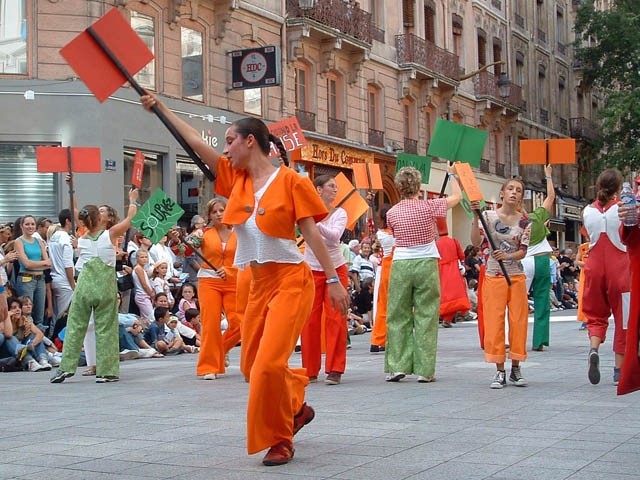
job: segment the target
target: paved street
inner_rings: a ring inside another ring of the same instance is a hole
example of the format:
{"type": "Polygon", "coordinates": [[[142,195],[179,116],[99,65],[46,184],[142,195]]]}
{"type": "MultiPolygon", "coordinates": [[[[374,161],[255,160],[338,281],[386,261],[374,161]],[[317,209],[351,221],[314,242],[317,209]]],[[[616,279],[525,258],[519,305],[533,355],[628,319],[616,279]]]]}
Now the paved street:
{"type": "MultiPolygon", "coordinates": [[[[439,329],[437,383],[419,384],[410,376],[396,385],[384,382],[382,354],[369,354],[369,334],[354,337],[346,374],[340,386],[309,385],[308,401],[317,411],[316,419],[297,435],[294,462],[282,467],[263,467],[260,454],[250,457],[245,452],[245,409],[247,389],[238,368],[238,350],[231,354],[232,365],[226,378],[209,382],[197,380],[194,374],[195,355],[123,362],[120,383],[96,385],[92,379],[76,376],[59,385],[49,385],[50,372],[0,374],[0,479],[139,479],[143,478],[230,479],[449,479],[581,479],[632,480],[640,477],[640,393],[617,397],[612,382],[613,360],[610,341],[601,350],[602,383],[596,387],[589,384],[586,373],[587,335],[572,318],[553,313],[550,349],[544,352],[532,352],[522,371],[531,384],[526,388],[488,389],[495,367],[485,364],[478,346],[476,323],[457,324],[452,329],[439,329]]],[[[291,363],[298,365],[301,357],[295,354],[291,363]]]]}

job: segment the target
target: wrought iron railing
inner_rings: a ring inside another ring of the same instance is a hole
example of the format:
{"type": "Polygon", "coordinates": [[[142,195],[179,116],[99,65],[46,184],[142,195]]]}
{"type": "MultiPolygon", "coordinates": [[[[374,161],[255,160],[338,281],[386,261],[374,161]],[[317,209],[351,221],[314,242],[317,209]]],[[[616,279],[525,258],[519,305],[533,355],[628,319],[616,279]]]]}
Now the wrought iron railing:
{"type": "Polygon", "coordinates": [[[384,43],[385,41],[385,31],[376,25],[372,24],[371,29],[371,34],[372,40],[375,40],[379,42],[384,43]]]}
{"type": "Polygon", "coordinates": [[[287,14],[289,18],[307,18],[315,21],[323,25],[334,28],[341,32],[354,38],[370,44],[372,40],[372,27],[371,14],[360,8],[358,2],[351,0],[347,2],[343,0],[317,0],[316,6],[312,8],[306,9],[301,8],[299,4],[299,0],[287,0],[287,14]]]}
{"type": "Polygon", "coordinates": [[[537,29],[537,35],[538,41],[544,44],[548,43],[547,42],[547,37],[546,32],[540,29],[537,29]]]}
{"type": "Polygon", "coordinates": [[[384,147],[384,133],[385,132],[369,128],[368,133],[369,145],[372,146],[380,147],[380,148],[384,147]]]}
{"type": "Polygon", "coordinates": [[[418,153],[418,140],[411,139],[405,137],[404,140],[404,151],[405,153],[416,154],[418,153]]]}
{"type": "Polygon", "coordinates": [[[490,163],[488,159],[481,159],[480,166],[480,171],[484,173],[489,173],[489,167],[490,163]]]}
{"type": "Polygon", "coordinates": [[[300,125],[303,130],[314,131],[316,130],[316,114],[314,113],[296,109],[296,116],[300,125]]]}
{"type": "Polygon", "coordinates": [[[517,26],[523,29],[525,28],[525,18],[518,14],[515,14],[515,22],[517,26]]]}
{"type": "Polygon", "coordinates": [[[432,72],[437,73],[456,80],[459,78],[460,72],[458,56],[453,53],[439,47],[429,41],[410,33],[396,36],[396,44],[398,60],[398,65],[417,64],[432,72]]]}
{"type": "Polygon", "coordinates": [[[568,134],[568,122],[566,118],[559,117],[559,130],[564,134],[568,134]]]}
{"type": "Polygon", "coordinates": [[[332,136],[342,138],[346,138],[346,123],[345,121],[329,117],[328,120],[328,134],[332,136]]]}
{"type": "Polygon", "coordinates": [[[583,117],[575,117],[570,119],[570,136],[576,138],[594,140],[598,138],[598,128],[597,124],[593,121],[587,118],[583,117]]]}
{"type": "Polygon", "coordinates": [[[567,52],[567,47],[565,44],[558,42],[557,46],[557,50],[560,55],[566,56],[567,52]]]}
{"type": "Polygon", "coordinates": [[[545,109],[540,108],[540,120],[542,124],[547,125],[548,125],[549,121],[549,112],[545,109]]]}
{"type": "Polygon", "coordinates": [[[509,96],[505,98],[501,97],[497,82],[496,76],[488,72],[484,71],[473,77],[474,89],[476,97],[490,97],[501,100],[520,109],[525,105],[522,96],[522,87],[512,83],[510,86],[509,96]]]}
{"type": "Polygon", "coordinates": [[[505,164],[501,163],[496,163],[495,166],[496,171],[496,175],[497,175],[504,178],[505,176],[505,164]]]}

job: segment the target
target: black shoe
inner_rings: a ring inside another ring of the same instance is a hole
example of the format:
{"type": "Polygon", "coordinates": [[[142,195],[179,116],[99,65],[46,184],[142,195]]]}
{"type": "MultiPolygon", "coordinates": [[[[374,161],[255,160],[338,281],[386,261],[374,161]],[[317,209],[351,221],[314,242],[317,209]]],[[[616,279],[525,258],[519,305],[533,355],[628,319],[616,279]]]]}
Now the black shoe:
{"type": "Polygon", "coordinates": [[[452,328],[452,324],[451,322],[443,321],[442,323],[442,327],[445,328],[452,328]]]}
{"type": "Polygon", "coordinates": [[[110,383],[117,382],[119,381],[119,377],[117,376],[96,376],[96,383],[110,383]]]}
{"type": "Polygon", "coordinates": [[[59,369],[57,369],[53,377],[50,379],[50,383],[61,383],[67,378],[74,376],[74,373],[68,372],[63,371],[59,369]]]}
{"type": "Polygon", "coordinates": [[[296,345],[294,350],[296,353],[300,353],[301,351],[301,345],[296,345]]]}
{"type": "Polygon", "coordinates": [[[370,347],[370,352],[373,353],[377,353],[386,351],[384,346],[373,345],[373,343],[370,347]]]}
{"type": "Polygon", "coordinates": [[[589,353],[588,362],[589,365],[588,374],[589,381],[594,385],[598,384],[600,382],[599,361],[599,355],[597,349],[592,348],[589,353]]]}

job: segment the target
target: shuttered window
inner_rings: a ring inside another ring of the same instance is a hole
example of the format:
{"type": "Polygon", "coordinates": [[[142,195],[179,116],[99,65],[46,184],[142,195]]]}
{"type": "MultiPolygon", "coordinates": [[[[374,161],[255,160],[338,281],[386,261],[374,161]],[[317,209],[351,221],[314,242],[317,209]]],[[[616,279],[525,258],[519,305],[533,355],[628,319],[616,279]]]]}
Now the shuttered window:
{"type": "Polygon", "coordinates": [[[37,173],[35,145],[24,145],[4,143],[0,143],[0,223],[14,222],[17,218],[26,214],[30,214],[36,217],[43,216],[56,220],[58,215],[57,194],[57,176],[52,173],[37,173]]]}
{"type": "Polygon", "coordinates": [[[402,4],[403,18],[403,25],[406,27],[414,27],[414,6],[415,0],[403,0],[402,4]]]}

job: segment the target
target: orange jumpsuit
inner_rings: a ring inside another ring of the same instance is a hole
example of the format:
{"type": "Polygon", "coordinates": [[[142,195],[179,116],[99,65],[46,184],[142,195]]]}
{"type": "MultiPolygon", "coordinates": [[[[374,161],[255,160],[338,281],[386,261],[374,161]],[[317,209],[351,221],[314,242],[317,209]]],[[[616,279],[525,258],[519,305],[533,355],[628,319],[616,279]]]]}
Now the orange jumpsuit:
{"type": "MultiPolygon", "coordinates": [[[[242,364],[249,372],[249,394],[247,412],[247,448],[250,455],[270,447],[284,440],[292,441],[294,416],[302,407],[308,378],[305,369],[290,369],[288,362],[311,308],[314,296],[314,283],[310,268],[304,263],[251,263],[252,279],[242,329],[242,364]]],[[[295,223],[304,218],[313,218],[315,223],[321,220],[329,213],[308,178],[302,177],[291,169],[282,166],[256,205],[252,179],[244,170],[233,170],[228,159],[220,157],[217,168],[216,193],[229,198],[223,219],[224,224],[241,225],[255,212],[255,222],[262,235],[291,240],[295,249],[295,223]]]]}
{"type": "Polygon", "coordinates": [[[386,318],[387,320],[387,306],[389,282],[393,257],[393,239],[391,230],[387,228],[379,231],[377,237],[383,246],[383,258],[381,262],[381,272],[379,278],[379,287],[376,308],[375,319],[371,336],[371,345],[375,345],[379,347],[385,347],[386,343],[387,327],[386,318]]]}
{"type": "MultiPolygon", "coordinates": [[[[578,293],[577,295],[578,301],[578,306],[577,313],[576,317],[578,322],[586,322],[587,318],[582,311],[584,290],[585,280],[585,265],[580,269],[578,293]]],[[[590,246],[589,242],[581,244],[578,248],[578,253],[581,257],[581,261],[586,262],[588,258],[590,246]]]]}
{"type": "MultiPolygon", "coordinates": [[[[225,365],[224,356],[240,341],[240,318],[236,310],[236,286],[237,268],[233,266],[233,260],[237,244],[236,235],[233,231],[223,247],[221,238],[216,228],[210,228],[203,235],[201,246],[202,254],[210,263],[218,268],[224,267],[226,279],[199,277],[198,288],[200,302],[202,327],[201,340],[201,348],[197,364],[197,375],[225,373],[225,365]],[[220,329],[221,314],[223,309],[227,319],[228,327],[223,336],[220,329]]],[[[206,270],[208,266],[204,263],[200,271],[206,270]]]]}

